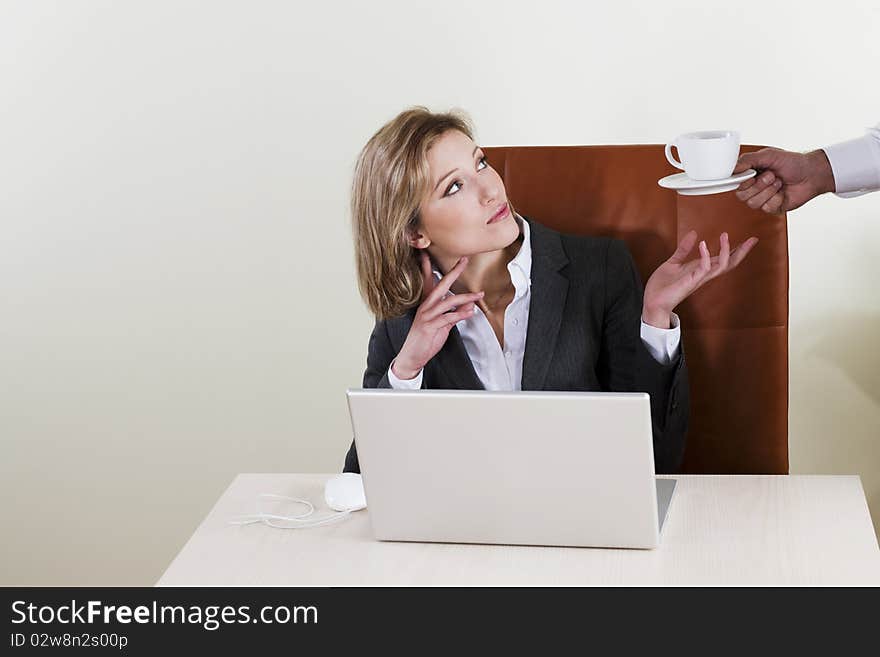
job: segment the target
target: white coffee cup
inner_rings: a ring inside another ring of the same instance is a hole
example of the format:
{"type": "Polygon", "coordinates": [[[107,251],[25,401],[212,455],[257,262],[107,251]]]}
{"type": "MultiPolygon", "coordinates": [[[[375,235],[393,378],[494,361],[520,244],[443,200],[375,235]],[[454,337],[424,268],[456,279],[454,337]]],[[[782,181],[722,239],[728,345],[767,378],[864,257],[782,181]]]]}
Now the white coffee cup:
{"type": "Polygon", "coordinates": [[[720,180],[732,175],[739,155],[740,135],[735,131],[700,131],[681,135],[665,146],[665,155],[670,164],[684,171],[691,180],[720,180]],[[672,156],[672,147],[677,148],[680,162],[672,156]]]}

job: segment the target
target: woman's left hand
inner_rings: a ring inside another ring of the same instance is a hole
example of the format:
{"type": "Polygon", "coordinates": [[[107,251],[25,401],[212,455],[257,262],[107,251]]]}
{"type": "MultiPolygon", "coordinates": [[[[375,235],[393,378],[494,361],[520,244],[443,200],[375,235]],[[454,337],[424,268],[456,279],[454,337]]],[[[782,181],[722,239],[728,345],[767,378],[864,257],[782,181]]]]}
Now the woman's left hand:
{"type": "Polygon", "coordinates": [[[686,260],[698,240],[696,231],[691,231],[684,236],[674,254],[657,269],[647,281],[644,292],[642,321],[650,325],[665,329],[670,328],[671,313],[682,301],[707,282],[731,270],[740,264],[758,242],[757,237],[751,237],[731,251],[728,233],[722,233],[720,240],[720,254],[711,257],[705,241],[701,241],[699,245],[700,258],[689,261],[686,260]]]}

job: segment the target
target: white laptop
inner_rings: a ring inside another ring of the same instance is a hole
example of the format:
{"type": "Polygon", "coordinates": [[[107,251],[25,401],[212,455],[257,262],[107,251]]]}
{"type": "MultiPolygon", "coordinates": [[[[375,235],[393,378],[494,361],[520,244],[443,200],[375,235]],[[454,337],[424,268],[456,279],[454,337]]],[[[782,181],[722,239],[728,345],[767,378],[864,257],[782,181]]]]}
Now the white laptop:
{"type": "Polygon", "coordinates": [[[655,478],[649,400],[646,393],[516,392],[422,390],[354,389],[346,391],[371,524],[378,540],[631,548],[656,548],[676,481],[655,478]]]}

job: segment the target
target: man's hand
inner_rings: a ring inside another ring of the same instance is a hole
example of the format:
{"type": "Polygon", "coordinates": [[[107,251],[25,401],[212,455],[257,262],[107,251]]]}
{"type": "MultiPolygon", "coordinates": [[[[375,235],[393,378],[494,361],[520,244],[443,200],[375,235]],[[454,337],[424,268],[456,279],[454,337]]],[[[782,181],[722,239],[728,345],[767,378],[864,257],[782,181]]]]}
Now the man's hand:
{"type": "Polygon", "coordinates": [[[774,148],[766,148],[755,152],[743,154],[739,158],[734,174],[752,168],[758,172],[755,177],[742,183],[736,192],[737,197],[753,209],[761,209],[768,213],[778,213],[796,209],[820,194],[835,191],[833,172],[826,155],[821,149],[807,153],[797,153],[774,148]]]}

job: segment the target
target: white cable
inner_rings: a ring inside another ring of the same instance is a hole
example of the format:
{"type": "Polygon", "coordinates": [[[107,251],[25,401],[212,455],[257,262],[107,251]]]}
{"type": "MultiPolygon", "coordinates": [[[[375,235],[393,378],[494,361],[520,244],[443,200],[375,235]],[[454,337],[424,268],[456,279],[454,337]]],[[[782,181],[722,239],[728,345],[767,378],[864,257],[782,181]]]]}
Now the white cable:
{"type": "Polygon", "coordinates": [[[261,522],[271,527],[282,529],[299,529],[315,527],[338,521],[349,516],[351,511],[338,512],[331,515],[317,518],[311,518],[316,508],[311,502],[302,499],[268,493],[258,495],[258,508],[256,513],[251,515],[236,516],[229,520],[229,524],[246,525],[261,522]],[[272,499],[285,500],[304,505],[309,508],[304,513],[294,516],[287,516],[270,513],[263,511],[259,502],[264,499],[272,499]],[[289,525],[277,524],[272,521],[283,521],[295,524],[289,525]]]}

